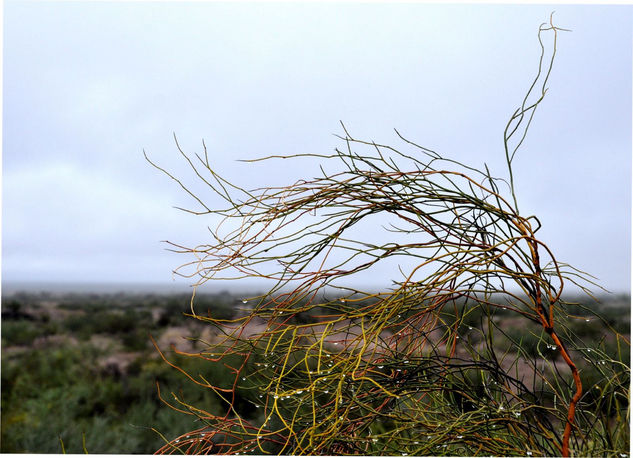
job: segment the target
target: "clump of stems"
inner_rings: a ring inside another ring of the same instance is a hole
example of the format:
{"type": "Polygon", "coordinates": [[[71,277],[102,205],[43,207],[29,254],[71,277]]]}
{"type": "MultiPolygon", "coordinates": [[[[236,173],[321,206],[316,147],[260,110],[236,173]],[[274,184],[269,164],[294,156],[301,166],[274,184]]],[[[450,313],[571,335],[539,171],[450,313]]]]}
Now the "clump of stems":
{"type": "MultiPolygon", "coordinates": [[[[225,209],[215,210],[169,173],[202,207],[193,213],[221,215],[223,222],[213,233],[214,243],[193,247],[172,244],[174,250],[196,256],[177,272],[197,279],[195,287],[215,278],[264,278],[275,282],[266,294],[245,299],[245,311],[229,320],[197,312],[193,293],[191,317],[216,327],[221,337],[191,356],[231,368],[234,383],[221,385],[200,374],[185,374],[194,383],[212,389],[225,404],[227,412],[217,416],[178,397],[172,407],[199,418],[202,427],[167,442],[158,452],[233,454],[552,456],[578,454],[616,454],[628,441],[627,432],[601,413],[604,406],[586,394],[597,387],[607,393],[611,410],[620,419],[626,414],[629,370],[622,357],[587,347],[571,330],[574,320],[584,322],[592,311],[573,317],[562,295],[568,281],[586,289],[589,276],[557,261],[549,247],[535,236],[541,225],[537,217],[520,214],[511,165],[545,94],[556,52],[557,29],[551,21],[538,29],[541,51],[538,72],[519,108],[512,115],[503,133],[508,180],[493,177],[486,166],[481,170],[451,160],[396,133],[403,146],[399,148],[357,139],[343,126],[343,147],[328,155],[315,154],[267,157],[259,160],[281,160],[309,156],[322,162],[319,176],[282,187],[246,190],[225,180],[211,168],[207,153],[191,157],[178,148],[200,180],[227,203],[225,209]],[[349,286],[355,275],[399,256],[415,262],[385,292],[363,291],[349,286]],[[378,221],[392,238],[383,244],[362,237],[355,228],[378,221]],[[602,374],[594,386],[583,387],[580,371],[591,365],[602,374]],[[549,59],[541,37],[549,32],[553,38],[549,59]],[[504,323],[513,318],[523,333],[517,337],[504,323]],[[524,340],[536,340],[536,346],[528,351],[524,340]],[[324,169],[334,163],[335,173],[324,169]]],[[[616,332],[617,349],[630,343],[616,332]]]]}

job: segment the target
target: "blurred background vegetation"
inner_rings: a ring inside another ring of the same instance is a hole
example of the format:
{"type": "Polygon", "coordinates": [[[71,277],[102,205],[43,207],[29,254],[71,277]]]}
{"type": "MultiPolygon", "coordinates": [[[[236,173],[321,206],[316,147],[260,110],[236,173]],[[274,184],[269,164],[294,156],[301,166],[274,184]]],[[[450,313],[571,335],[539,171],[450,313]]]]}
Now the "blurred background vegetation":
{"type": "MultiPolygon", "coordinates": [[[[194,348],[196,343],[185,339],[201,334],[200,324],[184,315],[189,309],[190,295],[74,294],[58,295],[18,293],[2,299],[2,425],[1,452],[61,453],[61,438],[67,453],[83,453],[83,439],[89,453],[153,453],[165,442],[152,427],[167,437],[172,437],[195,426],[194,419],[168,408],[159,398],[156,381],[168,401],[172,391],[193,403],[204,405],[211,411],[218,411],[219,401],[214,393],[198,388],[162,360],[150,340],[150,333],[170,358],[170,344],[194,348]]],[[[227,293],[199,297],[198,304],[213,310],[214,314],[232,315],[236,299],[227,293]]],[[[223,377],[224,366],[216,367],[211,363],[173,356],[174,361],[193,373],[212,374],[214,379],[223,377]]]]}
{"type": "MultiPolygon", "coordinates": [[[[17,293],[2,298],[2,414],[1,452],[60,453],[62,439],[66,453],[82,453],[85,449],[91,453],[152,453],[166,443],[160,434],[169,439],[202,426],[196,418],[170,409],[161,401],[156,383],[160,385],[161,396],[168,402],[173,402],[172,392],[189,403],[216,414],[226,411],[217,395],[197,386],[162,360],[150,339],[151,335],[169,360],[191,374],[202,374],[217,386],[229,386],[235,378],[223,364],[179,356],[170,349],[171,343],[179,350],[195,352],[207,347],[204,343],[214,339],[219,331],[187,316],[190,305],[190,295],[130,294],[75,294],[17,293]]],[[[616,354],[615,342],[605,337],[611,334],[609,326],[628,338],[630,334],[630,296],[603,296],[600,304],[586,304],[598,311],[605,321],[592,317],[591,322],[575,321],[573,332],[593,348],[600,348],[607,354],[616,354]]],[[[512,315],[500,313],[499,320],[509,320],[506,335],[495,344],[502,348],[518,344],[523,351],[536,357],[544,351],[539,328],[527,333],[523,322],[521,329],[511,324],[512,315]]],[[[206,310],[215,317],[230,317],[239,312],[241,296],[223,293],[196,296],[196,311],[206,310]]],[[[582,374],[584,384],[591,387],[593,379],[600,379],[599,368],[585,367],[582,374]]],[[[247,393],[242,398],[238,389],[236,402],[248,409],[247,393]]],[[[467,316],[475,327],[479,319],[475,311],[467,316]]],[[[251,416],[259,415],[257,409],[250,405],[251,416]]],[[[583,314],[581,305],[576,312],[583,314]]],[[[622,359],[629,360],[628,352],[622,359]]]]}

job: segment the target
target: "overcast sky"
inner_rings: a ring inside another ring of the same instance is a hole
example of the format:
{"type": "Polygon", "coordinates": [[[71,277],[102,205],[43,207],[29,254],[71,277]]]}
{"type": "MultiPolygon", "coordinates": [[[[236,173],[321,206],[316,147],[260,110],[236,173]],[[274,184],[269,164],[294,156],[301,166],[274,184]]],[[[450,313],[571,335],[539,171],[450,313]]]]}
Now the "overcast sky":
{"type": "MultiPolygon", "coordinates": [[[[171,270],[189,259],[166,251],[162,239],[192,244],[209,241],[206,227],[216,220],[187,215],[171,207],[192,204],[179,187],[145,163],[142,150],[171,171],[183,170],[172,136],[175,132],[184,150],[199,153],[204,138],[216,170],[247,188],[280,184],[319,175],[319,168],[287,165],[248,165],[235,160],[272,154],[329,153],[339,145],[340,119],[356,137],[397,145],[393,127],[415,142],[477,167],[486,162],[496,176],[505,174],[502,137],[505,124],[534,77],[539,55],[537,30],[555,8],[555,24],[574,30],[560,35],[558,55],[546,98],[536,115],[529,136],[515,162],[516,186],[522,212],[539,216],[544,228],[538,233],[560,259],[596,276],[605,287],[616,292],[630,291],[631,223],[631,130],[632,10],[630,6],[450,5],[375,3],[336,3],[28,2],[4,1],[2,241],[2,282],[172,282],[171,270]]],[[[208,193],[208,204],[222,203],[208,193]]]]}

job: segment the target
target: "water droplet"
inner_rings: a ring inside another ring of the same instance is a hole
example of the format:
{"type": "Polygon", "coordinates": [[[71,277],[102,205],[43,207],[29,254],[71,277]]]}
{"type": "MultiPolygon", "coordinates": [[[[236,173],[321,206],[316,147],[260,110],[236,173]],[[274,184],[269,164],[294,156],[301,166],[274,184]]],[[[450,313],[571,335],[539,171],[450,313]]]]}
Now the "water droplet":
{"type": "Polygon", "coordinates": [[[338,342],[334,342],[333,345],[338,345],[339,343],[338,342]]]}
{"type": "Polygon", "coordinates": [[[468,329],[471,330],[474,328],[470,326],[469,327],[468,325],[468,329]]]}
{"type": "Polygon", "coordinates": [[[244,377],[242,377],[242,380],[244,381],[247,379],[244,377]]]}
{"type": "Polygon", "coordinates": [[[259,434],[257,437],[258,440],[262,438],[261,434],[260,436],[259,434]]]}
{"type": "Polygon", "coordinates": [[[521,412],[517,411],[513,412],[514,416],[518,418],[519,417],[521,416],[521,412]]]}
{"type": "Polygon", "coordinates": [[[461,439],[464,437],[462,435],[458,435],[457,437],[456,435],[457,439],[461,439]]]}
{"type": "Polygon", "coordinates": [[[330,391],[328,390],[324,390],[324,394],[325,392],[326,394],[330,391]]]}
{"type": "Polygon", "coordinates": [[[374,438],[372,438],[372,440],[374,443],[378,441],[378,439],[374,438]]]}
{"type": "Polygon", "coordinates": [[[259,408],[260,406],[256,404],[255,407],[255,408],[259,408]]]}
{"type": "Polygon", "coordinates": [[[381,369],[385,367],[381,365],[382,366],[377,366],[378,369],[381,369]]]}
{"type": "Polygon", "coordinates": [[[419,441],[414,441],[414,444],[417,445],[419,444],[419,441]]]}
{"type": "Polygon", "coordinates": [[[176,439],[175,442],[177,443],[181,440],[178,439],[176,439]]]}
{"type": "Polygon", "coordinates": [[[402,456],[406,456],[409,454],[405,453],[402,453],[402,456]]]}
{"type": "Polygon", "coordinates": [[[591,320],[589,319],[585,319],[586,322],[589,322],[591,320]]]}
{"type": "Polygon", "coordinates": [[[530,451],[528,451],[526,452],[527,456],[532,456],[532,452],[530,451]]]}
{"type": "Polygon", "coordinates": [[[278,395],[274,395],[274,399],[278,399],[279,396],[278,395]]]}
{"type": "Polygon", "coordinates": [[[409,363],[409,360],[405,360],[404,363],[405,364],[409,363]]]}
{"type": "Polygon", "coordinates": [[[296,394],[302,394],[303,392],[303,390],[300,390],[296,391],[296,394]]]}

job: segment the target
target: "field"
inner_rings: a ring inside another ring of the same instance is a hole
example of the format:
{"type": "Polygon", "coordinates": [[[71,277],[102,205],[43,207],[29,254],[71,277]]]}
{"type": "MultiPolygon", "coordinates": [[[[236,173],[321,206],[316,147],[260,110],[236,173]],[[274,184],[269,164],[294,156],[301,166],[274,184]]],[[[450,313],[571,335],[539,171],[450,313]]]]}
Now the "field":
{"type": "MultiPolygon", "coordinates": [[[[218,399],[211,393],[199,390],[161,360],[150,339],[150,334],[166,354],[170,356],[170,345],[174,344],[181,349],[196,349],[198,343],[185,337],[205,337],[205,330],[196,321],[183,316],[189,305],[189,295],[15,294],[2,300],[2,452],[58,453],[62,451],[62,441],[66,452],[82,454],[84,445],[90,453],[152,453],[165,442],[153,428],[169,438],[193,427],[192,419],[165,406],[159,398],[156,382],[160,383],[161,393],[169,395],[170,391],[182,392],[188,400],[206,405],[212,410],[218,399]]],[[[230,314],[236,299],[225,293],[201,297],[201,303],[217,312],[230,314]]],[[[187,369],[209,373],[209,367],[195,368],[188,359],[182,363],[187,369]]],[[[221,370],[215,368],[213,376],[222,377],[221,370]]]]}
{"type": "MultiPolygon", "coordinates": [[[[71,453],[152,453],[165,444],[165,438],[171,439],[200,426],[194,417],[172,410],[161,399],[173,401],[172,392],[188,402],[216,414],[224,412],[220,398],[212,392],[198,387],[162,360],[150,338],[154,339],[167,358],[193,374],[202,374],[220,386],[232,379],[225,366],[173,354],[172,345],[181,351],[194,352],[204,349],[204,343],[215,340],[218,332],[185,315],[189,309],[189,295],[117,294],[39,294],[16,293],[2,299],[2,452],[58,453],[63,451],[71,453]]],[[[576,331],[586,341],[614,353],[613,342],[603,338],[607,323],[628,338],[630,326],[630,300],[628,296],[612,296],[603,300],[600,306],[605,323],[595,320],[585,326],[580,325],[576,331]]],[[[223,292],[197,297],[197,310],[209,310],[216,316],[232,317],[241,304],[239,297],[223,292]]],[[[512,316],[500,316],[511,335],[525,331],[516,327],[512,316]]],[[[523,339],[524,347],[536,346],[537,340],[523,339]]],[[[587,371],[582,377],[589,382],[593,375],[587,371]]],[[[502,347],[508,343],[500,339],[495,345],[502,347]]]]}

